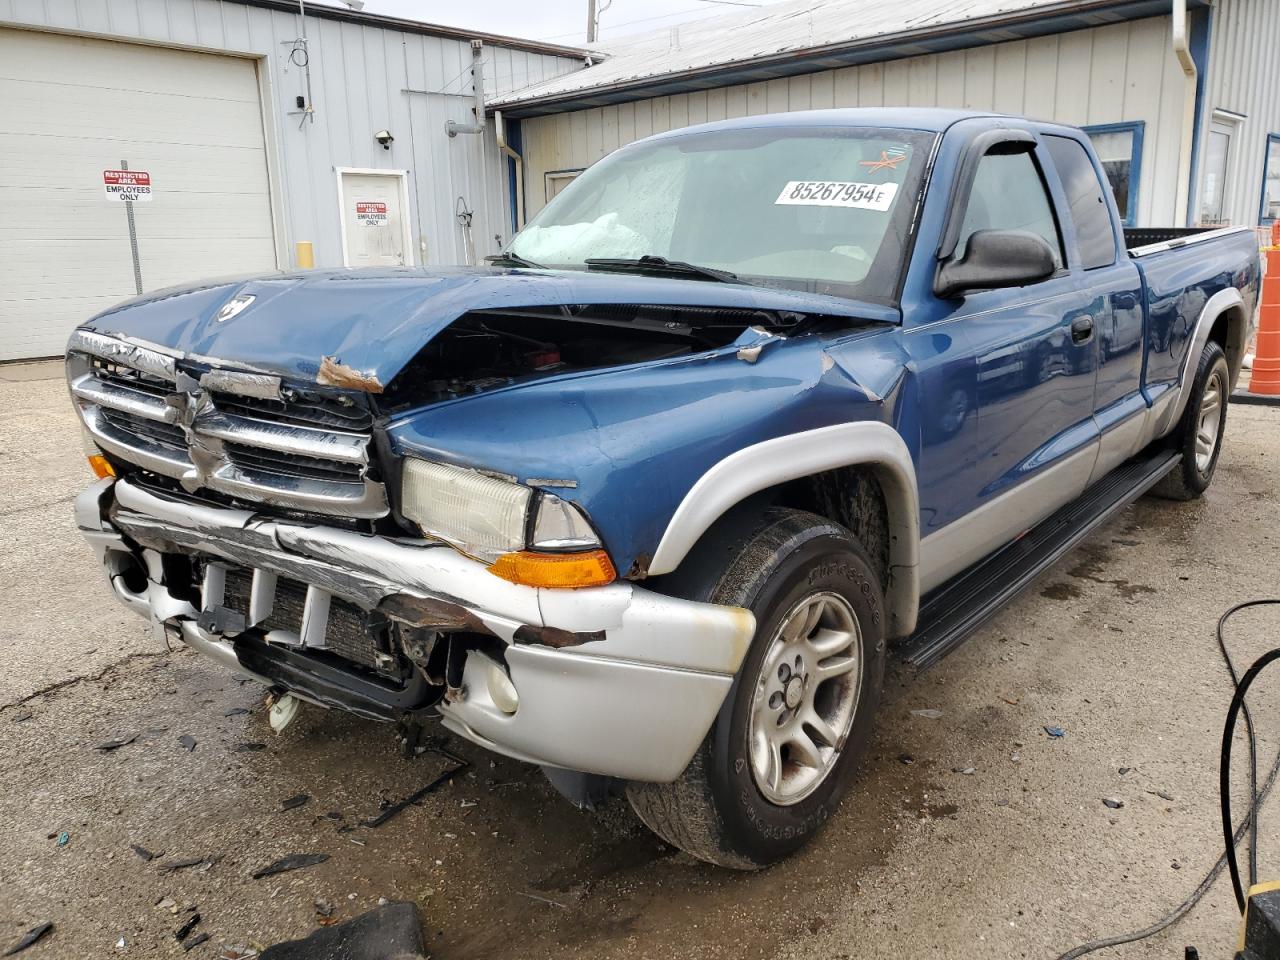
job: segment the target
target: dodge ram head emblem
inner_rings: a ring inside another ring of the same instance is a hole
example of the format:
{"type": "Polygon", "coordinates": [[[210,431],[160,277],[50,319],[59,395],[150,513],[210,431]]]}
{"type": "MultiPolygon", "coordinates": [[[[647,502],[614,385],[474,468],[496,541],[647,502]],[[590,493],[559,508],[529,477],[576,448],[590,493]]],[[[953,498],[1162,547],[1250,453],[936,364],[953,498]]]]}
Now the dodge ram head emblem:
{"type": "Polygon", "coordinates": [[[227,302],[219,309],[214,318],[216,322],[224,322],[236,316],[253,303],[256,298],[254,295],[240,295],[227,302]]]}

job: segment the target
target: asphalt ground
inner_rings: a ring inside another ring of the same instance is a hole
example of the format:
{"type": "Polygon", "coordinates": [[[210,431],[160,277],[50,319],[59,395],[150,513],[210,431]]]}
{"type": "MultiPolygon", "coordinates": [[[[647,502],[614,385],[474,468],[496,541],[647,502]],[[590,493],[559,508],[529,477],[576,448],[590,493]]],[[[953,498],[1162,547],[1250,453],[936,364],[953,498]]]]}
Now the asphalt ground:
{"type": "MultiPolygon", "coordinates": [[[[723,872],[679,854],[647,834],[622,802],[588,814],[562,802],[537,771],[448,737],[439,743],[472,763],[449,783],[378,828],[362,823],[437,777],[453,761],[432,751],[406,760],[388,726],[307,708],[281,736],[269,729],[261,691],[186,650],[166,651],[141,621],[112,600],[73,524],[70,501],[90,479],[59,368],[0,366],[0,543],[0,950],[40,921],[56,925],[24,958],[187,957],[173,935],[195,909],[211,939],[188,954],[196,959],[306,935],[318,927],[317,898],[344,920],[388,899],[418,903],[432,956],[440,958],[1052,958],[1081,941],[1146,925],[1181,902],[1220,853],[1217,792],[1219,738],[1231,688],[1214,641],[1213,624],[1228,604],[1280,592],[1280,409],[1232,406],[1218,478],[1204,499],[1187,505],[1143,499],[1089,538],[953,655],[924,676],[895,666],[872,748],[846,803],[815,844],[787,863],[755,875],[723,872]],[[251,875],[281,856],[326,853],[324,863],[260,880],[251,875]],[[110,752],[99,744],[137,737],[110,752]]],[[[1145,943],[1103,952],[1104,957],[1181,957],[1186,943],[1208,958],[1231,957],[1239,921],[1225,876],[1185,922],[1145,943]]],[[[1280,614],[1265,609],[1241,614],[1228,640],[1242,666],[1280,640],[1280,614]]],[[[1253,699],[1266,764],[1274,754],[1280,725],[1280,679],[1263,677],[1253,699]]],[[[1280,800],[1262,814],[1262,876],[1280,878],[1280,800]]]]}

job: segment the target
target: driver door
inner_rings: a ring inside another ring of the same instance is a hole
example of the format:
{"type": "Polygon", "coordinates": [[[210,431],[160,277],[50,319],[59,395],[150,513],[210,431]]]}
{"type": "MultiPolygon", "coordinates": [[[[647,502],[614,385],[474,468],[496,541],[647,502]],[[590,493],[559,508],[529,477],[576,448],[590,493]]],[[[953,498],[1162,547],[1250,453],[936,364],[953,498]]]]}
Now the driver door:
{"type": "Polygon", "coordinates": [[[1106,305],[1083,278],[1066,270],[1065,236],[1037,139],[1024,136],[986,145],[968,184],[960,183],[954,211],[964,211],[955,246],[956,256],[962,256],[968,239],[976,230],[1017,230],[1037,233],[1054,249],[1060,269],[1048,279],[1022,287],[973,291],[947,303],[954,306],[945,319],[963,332],[976,362],[977,429],[970,469],[959,479],[961,499],[970,509],[931,537],[926,588],[933,586],[1014,538],[1084,491],[1098,451],[1098,429],[1093,417],[1097,359],[1096,327],[1106,305]]]}

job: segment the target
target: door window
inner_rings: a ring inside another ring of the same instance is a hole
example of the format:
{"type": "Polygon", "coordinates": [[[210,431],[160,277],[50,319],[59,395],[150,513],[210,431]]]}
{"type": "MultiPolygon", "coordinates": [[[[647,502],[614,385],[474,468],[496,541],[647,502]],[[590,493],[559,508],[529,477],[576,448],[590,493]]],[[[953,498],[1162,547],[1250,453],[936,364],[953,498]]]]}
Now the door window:
{"type": "Polygon", "coordinates": [[[1060,267],[1064,261],[1061,241],[1051,202],[1039,170],[1031,152],[989,153],[979,163],[971,189],[956,250],[957,258],[964,255],[970,235],[979,230],[1018,230],[1032,232],[1042,237],[1055,253],[1055,261],[1060,267]]]}
{"type": "Polygon", "coordinates": [[[1045,140],[1066,194],[1071,217],[1075,226],[1082,267],[1086,269],[1108,266],[1115,262],[1117,252],[1113,228],[1102,185],[1083,145],[1076,140],[1058,136],[1047,136],[1045,140]]]}

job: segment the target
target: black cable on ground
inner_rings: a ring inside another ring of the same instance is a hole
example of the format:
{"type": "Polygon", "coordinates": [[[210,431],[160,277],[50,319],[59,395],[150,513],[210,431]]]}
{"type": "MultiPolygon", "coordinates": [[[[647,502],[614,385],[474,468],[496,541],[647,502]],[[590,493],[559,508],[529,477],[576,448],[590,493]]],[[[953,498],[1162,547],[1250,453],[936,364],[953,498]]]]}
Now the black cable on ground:
{"type": "MultiPolygon", "coordinates": [[[[1253,800],[1253,807],[1248,822],[1250,826],[1249,855],[1249,886],[1257,885],[1258,879],[1258,842],[1259,818],[1254,814],[1259,803],[1257,781],[1257,741],[1251,714],[1246,701],[1242,701],[1242,708],[1245,720],[1250,752],[1249,771],[1250,795],[1253,800]]],[[[1219,619],[1216,632],[1218,645],[1234,684],[1238,690],[1241,682],[1225,644],[1224,627],[1229,618],[1239,611],[1253,607],[1280,604],[1280,599],[1261,599],[1243,602],[1230,607],[1219,619]]],[[[1233,868],[1233,885],[1239,891],[1238,868],[1233,868]]],[[[1234,847],[1230,847],[1228,861],[1235,861],[1234,847]]],[[[1229,793],[1223,792],[1221,796],[1224,803],[1229,804],[1229,793]]]]}
{"type": "MultiPolygon", "coordinates": [[[[1224,808],[1227,812],[1224,821],[1224,830],[1227,841],[1226,850],[1190,896],[1172,912],[1149,927],[1135,932],[1092,941],[1074,948],[1060,955],[1056,960],[1074,960],[1096,951],[1145,939],[1172,926],[1183,918],[1205,895],[1230,861],[1235,874],[1234,882],[1238,884],[1238,868],[1235,863],[1235,848],[1249,829],[1255,838],[1258,809],[1269,795],[1280,772],[1280,753],[1279,751],[1259,794],[1254,788],[1250,810],[1239,826],[1232,833],[1229,816],[1229,794],[1223,786],[1224,808]]],[[[1249,601],[1230,607],[1219,620],[1216,632],[1218,644],[1236,688],[1233,707],[1237,697],[1243,705],[1243,697],[1233,661],[1226,647],[1223,635],[1224,627],[1232,615],[1248,607],[1280,604],[1280,598],[1249,601]]],[[[1251,774],[1251,788],[1256,787],[1256,744],[1251,723],[1247,721],[1253,768],[1251,774]]],[[[1229,778],[1229,772],[1224,762],[1220,778],[1229,778]]],[[[1260,670],[1259,661],[1250,670],[1246,677],[1260,670]]],[[[1256,864],[1256,838],[1250,846],[1255,851],[1251,859],[1256,864]]],[[[1280,656],[1279,650],[1263,656],[1280,656]]],[[[1229,738],[1229,731],[1223,739],[1229,738]]]]}

